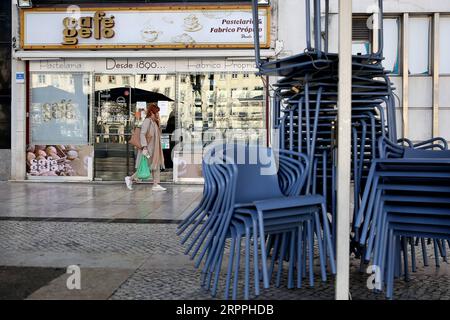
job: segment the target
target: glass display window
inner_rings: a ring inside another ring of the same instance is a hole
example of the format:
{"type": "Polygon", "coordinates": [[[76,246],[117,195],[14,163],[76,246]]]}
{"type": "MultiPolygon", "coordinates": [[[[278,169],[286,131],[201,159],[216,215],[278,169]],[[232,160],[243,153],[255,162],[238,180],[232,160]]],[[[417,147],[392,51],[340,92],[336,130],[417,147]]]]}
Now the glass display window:
{"type": "Polygon", "coordinates": [[[26,150],[27,156],[26,168],[28,177],[75,177],[88,178],[91,174],[93,155],[93,148],[89,143],[89,110],[91,92],[90,77],[89,73],[30,73],[30,105],[29,116],[30,120],[29,143],[26,150]]]}
{"type": "Polygon", "coordinates": [[[177,107],[176,114],[177,132],[174,162],[181,161],[175,179],[192,179],[201,177],[201,159],[201,155],[205,147],[217,140],[237,141],[255,144],[266,144],[266,118],[265,109],[266,105],[264,85],[261,77],[251,73],[231,73],[217,72],[213,73],[181,74],[178,78],[177,107]],[[192,163],[186,159],[191,159],[192,163]]]}
{"type": "Polygon", "coordinates": [[[42,145],[45,144],[66,144],[79,145],[88,144],[89,140],[89,110],[91,87],[88,80],[90,74],[82,73],[68,73],[54,74],[32,73],[30,78],[30,143],[42,145]]]}

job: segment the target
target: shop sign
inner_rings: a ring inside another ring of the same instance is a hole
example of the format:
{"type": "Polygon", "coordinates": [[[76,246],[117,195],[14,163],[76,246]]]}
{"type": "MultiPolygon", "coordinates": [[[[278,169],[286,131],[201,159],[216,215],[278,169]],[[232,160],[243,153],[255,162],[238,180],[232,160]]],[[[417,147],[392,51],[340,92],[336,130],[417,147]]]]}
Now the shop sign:
{"type": "Polygon", "coordinates": [[[179,72],[180,73],[203,72],[258,72],[253,60],[226,59],[204,59],[196,58],[188,59],[184,58],[164,59],[146,59],[124,58],[107,58],[105,59],[70,59],[34,61],[30,62],[30,71],[41,72],[91,72],[109,74],[162,74],[179,72]]]}
{"type": "Polygon", "coordinates": [[[81,17],[78,19],[75,17],[65,17],[62,22],[64,27],[63,32],[63,38],[62,45],[74,45],[78,44],[79,39],[88,39],[92,37],[97,40],[114,38],[113,37],[115,33],[113,29],[115,24],[114,20],[114,16],[106,17],[106,14],[102,11],[98,11],[94,13],[93,17],[81,17]]]}
{"type": "MultiPolygon", "coordinates": [[[[181,7],[167,6],[154,6],[146,8],[104,8],[100,10],[89,8],[81,8],[81,12],[77,16],[63,8],[40,8],[21,10],[21,44],[24,49],[82,49],[141,48],[253,48],[253,21],[251,7],[247,5],[233,6],[224,6],[185,6],[181,7]]],[[[266,48],[270,47],[270,7],[261,7],[259,14],[259,26],[261,47],[266,48]]]]}

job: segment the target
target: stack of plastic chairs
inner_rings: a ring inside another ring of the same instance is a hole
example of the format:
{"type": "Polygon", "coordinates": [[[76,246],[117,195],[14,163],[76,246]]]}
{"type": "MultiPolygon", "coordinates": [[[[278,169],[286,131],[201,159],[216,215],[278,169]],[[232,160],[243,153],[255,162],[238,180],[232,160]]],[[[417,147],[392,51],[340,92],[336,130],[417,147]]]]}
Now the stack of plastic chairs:
{"type": "Polygon", "coordinates": [[[317,244],[319,254],[321,277],[323,281],[327,281],[327,266],[334,275],[336,271],[333,250],[324,197],[305,193],[305,185],[309,164],[307,157],[300,153],[283,150],[277,151],[256,145],[232,144],[218,144],[210,145],[203,161],[203,165],[205,181],[204,196],[200,204],[179,227],[178,234],[186,233],[183,239],[183,243],[190,241],[186,251],[195,261],[197,267],[202,267],[202,286],[214,296],[218,293],[221,271],[226,270],[224,293],[225,298],[229,298],[230,292],[233,299],[237,299],[241,264],[244,264],[244,298],[250,299],[250,288],[253,283],[254,295],[258,296],[261,292],[260,285],[261,280],[264,288],[269,288],[271,280],[275,277],[275,285],[280,286],[284,262],[288,261],[287,276],[288,288],[301,287],[303,279],[308,271],[310,285],[314,287],[314,244],[317,244]],[[228,254],[228,262],[225,270],[222,265],[224,254],[228,254]],[[275,261],[278,261],[278,271],[274,273],[275,261]],[[245,242],[244,248],[240,248],[243,238],[245,242]]]}
{"type": "MultiPolygon", "coordinates": [[[[275,85],[273,104],[274,129],[279,129],[280,147],[286,149],[304,153],[308,156],[311,166],[308,178],[308,186],[311,192],[322,194],[327,200],[327,209],[334,222],[336,211],[336,161],[338,74],[338,54],[329,53],[327,47],[328,40],[326,35],[325,48],[322,52],[321,19],[321,2],[317,0],[305,0],[306,8],[306,30],[307,40],[306,49],[304,53],[273,61],[262,61],[259,52],[259,34],[255,27],[256,62],[261,74],[282,77],[275,85]],[[314,8],[314,30],[315,48],[312,48],[310,12],[314,8]]],[[[383,31],[379,30],[380,50],[373,54],[353,56],[352,93],[352,179],[354,183],[354,214],[358,211],[360,201],[371,162],[378,157],[376,144],[379,137],[385,137],[392,141],[396,141],[395,100],[393,87],[382,64],[383,31]]],[[[257,1],[253,1],[254,21],[258,21],[257,1]]],[[[358,245],[353,245],[357,254],[358,245]]],[[[327,10],[324,18],[328,18],[327,10]]],[[[382,12],[382,0],[380,6],[382,12]]]]}
{"type": "Polygon", "coordinates": [[[436,265],[439,266],[439,255],[446,259],[446,241],[449,245],[450,233],[450,151],[446,150],[447,146],[446,142],[439,138],[416,146],[400,147],[380,138],[379,145],[381,158],[373,161],[364,194],[361,206],[355,222],[355,230],[360,243],[366,249],[364,258],[367,262],[372,260],[373,270],[376,274],[380,291],[386,284],[386,298],[392,298],[394,276],[404,275],[405,280],[409,280],[409,254],[411,258],[411,268],[414,272],[416,268],[415,247],[420,240],[425,265],[427,263],[426,239],[433,239],[435,253],[436,265]],[[408,244],[412,247],[408,251],[408,244]]]}

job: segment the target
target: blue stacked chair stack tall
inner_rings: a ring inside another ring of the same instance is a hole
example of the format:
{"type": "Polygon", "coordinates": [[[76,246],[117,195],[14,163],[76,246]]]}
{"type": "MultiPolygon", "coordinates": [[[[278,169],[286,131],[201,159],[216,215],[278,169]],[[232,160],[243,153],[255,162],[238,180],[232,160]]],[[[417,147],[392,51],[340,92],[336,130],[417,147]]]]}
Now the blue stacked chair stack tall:
{"type": "MultiPolygon", "coordinates": [[[[280,286],[283,274],[283,265],[287,264],[287,286],[300,288],[304,278],[309,277],[309,286],[314,286],[314,250],[318,251],[321,279],[325,281],[336,272],[335,262],[336,240],[336,200],[338,84],[339,55],[328,51],[328,27],[322,36],[321,0],[305,0],[306,49],[303,53],[271,61],[262,60],[260,53],[257,0],[253,0],[254,39],[256,64],[261,75],[278,77],[272,89],[272,128],[279,138],[276,149],[237,144],[225,145],[218,143],[211,146],[205,154],[203,164],[205,183],[203,198],[198,207],[179,225],[178,234],[183,235],[182,243],[187,245],[186,253],[196,260],[196,268],[202,265],[202,284],[213,296],[217,295],[224,253],[228,256],[224,289],[224,298],[237,298],[241,264],[244,264],[244,298],[250,298],[250,287],[252,283],[255,297],[261,293],[260,285],[267,289],[274,279],[276,286],[280,286]],[[241,240],[245,241],[242,262],[241,258],[241,240]]],[[[422,250],[424,264],[428,265],[429,246],[433,247],[436,266],[446,257],[450,234],[450,152],[445,138],[437,138],[417,143],[397,136],[394,88],[383,65],[383,0],[378,0],[380,13],[379,50],[370,54],[353,56],[352,65],[352,154],[353,214],[351,240],[351,254],[361,259],[361,265],[373,263],[377,276],[377,291],[386,290],[386,297],[393,298],[393,278],[402,276],[409,280],[409,270],[416,271],[416,249],[422,250]]],[[[329,1],[325,0],[325,26],[329,18],[329,1]]]]}

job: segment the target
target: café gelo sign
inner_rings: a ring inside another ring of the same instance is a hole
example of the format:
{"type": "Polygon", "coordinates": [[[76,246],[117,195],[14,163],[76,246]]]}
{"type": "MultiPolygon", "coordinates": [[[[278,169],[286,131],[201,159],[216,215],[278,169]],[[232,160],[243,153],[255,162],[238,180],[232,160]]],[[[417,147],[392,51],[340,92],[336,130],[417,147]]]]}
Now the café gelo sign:
{"type": "Polygon", "coordinates": [[[115,33],[113,29],[115,24],[114,16],[107,17],[104,11],[96,11],[93,16],[87,16],[77,19],[74,17],[65,17],[63,20],[63,45],[76,45],[78,42],[78,38],[88,39],[92,37],[98,40],[104,38],[108,39],[113,38],[115,33]]]}
{"type": "MultiPolygon", "coordinates": [[[[193,5],[180,7],[172,6],[154,6],[134,8],[111,8],[105,7],[100,9],[84,8],[76,15],[61,8],[34,8],[20,11],[21,25],[21,47],[26,50],[91,49],[121,49],[128,48],[132,49],[153,48],[253,48],[254,26],[251,5],[237,5],[207,6],[193,5]]],[[[270,48],[270,7],[260,7],[259,12],[259,20],[256,24],[259,29],[261,48],[270,48]]]]}

